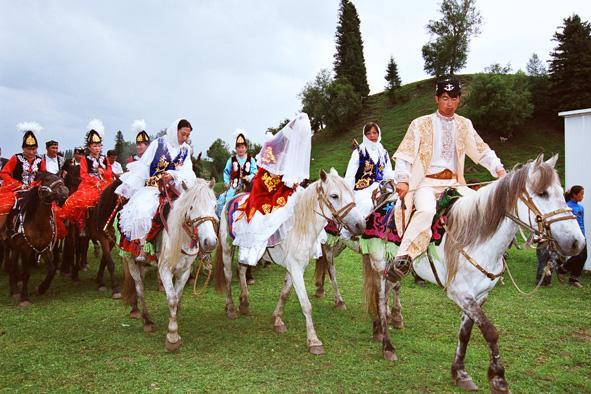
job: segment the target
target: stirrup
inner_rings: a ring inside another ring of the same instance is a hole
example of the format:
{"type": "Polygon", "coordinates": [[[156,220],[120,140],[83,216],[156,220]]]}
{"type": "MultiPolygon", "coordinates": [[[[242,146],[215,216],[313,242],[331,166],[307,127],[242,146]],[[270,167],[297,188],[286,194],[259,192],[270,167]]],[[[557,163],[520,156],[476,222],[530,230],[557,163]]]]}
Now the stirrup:
{"type": "Polygon", "coordinates": [[[412,259],[407,255],[404,256],[396,257],[394,261],[388,262],[385,269],[384,274],[389,281],[393,283],[397,283],[410,271],[412,259]]]}

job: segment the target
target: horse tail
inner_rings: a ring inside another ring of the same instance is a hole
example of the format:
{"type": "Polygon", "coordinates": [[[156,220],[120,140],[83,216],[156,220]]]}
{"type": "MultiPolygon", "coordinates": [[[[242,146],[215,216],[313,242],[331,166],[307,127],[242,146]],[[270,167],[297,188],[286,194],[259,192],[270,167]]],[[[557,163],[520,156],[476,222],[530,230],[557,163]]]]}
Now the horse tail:
{"type": "Polygon", "coordinates": [[[122,300],[124,305],[131,306],[135,303],[136,297],[136,291],[135,282],[131,275],[128,264],[129,264],[128,258],[123,257],[122,262],[123,260],[124,276],[124,282],[122,292],[122,300]]]}
{"type": "Polygon", "coordinates": [[[380,284],[378,275],[372,268],[371,261],[369,255],[365,254],[362,255],[363,267],[364,297],[366,310],[373,319],[377,318],[379,309],[378,303],[379,289],[380,284]]]}

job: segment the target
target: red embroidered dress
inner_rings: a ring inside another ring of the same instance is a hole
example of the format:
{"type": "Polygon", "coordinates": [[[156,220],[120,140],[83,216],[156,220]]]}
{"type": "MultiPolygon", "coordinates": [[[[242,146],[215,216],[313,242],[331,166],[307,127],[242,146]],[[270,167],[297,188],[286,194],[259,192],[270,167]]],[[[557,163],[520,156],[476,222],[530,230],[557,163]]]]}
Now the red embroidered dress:
{"type": "Polygon", "coordinates": [[[35,156],[34,160],[27,160],[21,152],[11,157],[0,172],[0,178],[2,178],[2,185],[0,188],[0,215],[7,215],[12,209],[16,200],[15,192],[24,186],[33,187],[37,184],[34,180],[39,171],[45,171],[45,161],[39,156],[35,156]]]}
{"type": "Polygon", "coordinates": [[[96,206],[100,198],[102,192],[112,181],[112,173],[111,166],[105,156],[101,154],[98,158],[88,155],[80,162],[80,176],[81,182],[78,188],[67,200],[62,209],[62,216],[64,220],[68,220],[77,223],[82,227],[84,225],[86,213],[89,208],[96,206]]]}

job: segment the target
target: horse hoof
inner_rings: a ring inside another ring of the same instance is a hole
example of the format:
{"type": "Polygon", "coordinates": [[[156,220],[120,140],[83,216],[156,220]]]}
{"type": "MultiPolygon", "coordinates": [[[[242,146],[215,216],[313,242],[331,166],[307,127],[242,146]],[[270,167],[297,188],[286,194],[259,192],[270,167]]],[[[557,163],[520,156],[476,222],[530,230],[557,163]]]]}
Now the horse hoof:
{"type": "Polygon", "coordinates": [[[508,387],[508,385],[505,379],[499,376],[495,376],[489,381],[491,388],[491,393],[494,394],[506,394],[510,393],[510,391],[508,387]]]}
{"type": "Polygon", "coordinates": [[[374,334],[373,336],[373,340],[377,342],[382,342],[383,340],[383,334],[379,333],[380,334],[374,334]]]}
{"type": "Polygon", "coordinates": [[[402,329],[404,328],[404,324],[402,320],[392,320],[390,323],[391,327],[397,329],[402,329]]]}
{"type": "Polygon", "coordinates": [[[277,333],[283,333],[287,332],[287,328],[285,324],[280,324],[282,325],[275,325],[274,327],[274,331],[277,333]]]}
{"type": "Polygon", "coordinates": [[[20,307],[27,307],[31,305],[31,302],[29,301],[22,301],[17,305],[20,307]]]}
{"type": "Polygon", "coordinates": [[[255,279],[250,278],[252,279],[247,279],[247,285],[251,285],[255,284],[255,279]]]}
{"type": "Polygon", "coordinates": [[[315,293],[315,297],[320,299],[325,297],[325,293],[324,290],[320,290],[322,291],[316,291],[315,293]]]}
{"type": "Polygon", "coordinates": [[[478,391],[478,388],[473,381],[472,378],[468,377],[468,378],[462,379],[458,379],[455,383],[457,387],[465,391],[478,391]]]}
{"type": "Polygon", "coordinates": [[[104,292],[108,290],[107,289],[106,286],[99,286],[97,290],[100,292],[104,292]]]}
{"type": "Polygon", "coordinates": [[[249,315],[249,308],[250,307],[241,305],[239,308],[239,311],[241,315],[249,315]]]}
{"type": "Polygon", "coordinates": [[[143,332],[150,333],[154,331],[153,324],[144,324],[143,330],[145,331],[143,332]]]}
{"type": "Polygon", "coordinates": [[[183,342],[179,339],[177,342],[173,343],[169,342],[167,338],[165,341],[165,346],[167,351],[170,352],[174,352],[179,349],[182,343],[183,342]]]}
{"type": "Polygon", "coordinates": [[[347,309],[346,304],[342,301],[337,301],[335,304],[336,309],[339,310],[345,310],[347,309]]]}
{"type": "Polygon", "coordinates": [[[234,310],[231,310],[226,312],[227,316],[228,319],[232,320],[236,320],[238,317],[238,316],[234,310]]]}
{"type": "Polygon", "coordinates": [[[122,298],[122,296],[120,292],[114,292],[112,295],[112,299],[117,300],[122,298]]]}
{"type": "Polygon", "coordinates": [[[312,354],[316,355],[320,355],[325,354],[325,351],[323,345],[315,345],[309,347],[309,352],[312,354]]]}
{"type": "Polygon", "coordinates": [[[141,312],[138,310],[132,310],[130,313],[129,317],[132,319],[140,319],[141,317],[141,312]]]}
{"type": "Polygon", "coordinates": [[[384,359],[388,361],[398,361],[398,358],[396,354],[393,350],[387,350],[383,352],[384,359]]]}

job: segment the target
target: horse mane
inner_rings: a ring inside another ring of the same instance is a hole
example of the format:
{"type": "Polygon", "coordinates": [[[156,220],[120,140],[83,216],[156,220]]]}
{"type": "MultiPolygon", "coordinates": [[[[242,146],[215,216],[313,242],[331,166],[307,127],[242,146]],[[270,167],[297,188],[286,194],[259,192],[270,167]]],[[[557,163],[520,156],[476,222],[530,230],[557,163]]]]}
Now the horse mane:
{"type": "Polygon", "coordinates": [[[116,179],[106,188],[102,192],[100,196],[99,202],[95,210],[97,217],[96,224],[98,228],[96,229],[102,230],[102,228],[107,221],[111,214],[115,206],[118,197],[115,193],[115,189],[122,183],[120,179],[116,179]]]}
{"type": "Polygon", "coordinates": [[[193,204],[203,204],[210,200],[212,203],[211,209],[213,210],[215,202],[215,196],[207,181],[198,178],[195,185],[186,191],[174,202],[167,219],[168,228],[173,230],[168,232],[168,242],[164,246],[162,256],[166,255],[170,269],[174,269],[180,257],[183,244],[187,241],[188,237],[183,229],[183,225],[187,212],[192,208],[193,204]]]}
{"type": "Polygon", "coordinates": [[[526,190],[530,170],[535,166],[531,181],[532,191],[537,194],[542,193],[558,180],[558,176],[554,168],[549,164],[539,160],[535,162],[530,161],[522,166],[516,166],[509,174],[469,195],[461,198],[452,206],[448,219],[447,230],[448,234],[444,249],[447,271],[447,286],[451,283],[456,276],[459,266],[460,248],[468,249],[480,243],[486,242],[492,238],[505,218],[505,213],[513,211],[520,197],[526,190]]]}
{"type": "Polygon", "coordinates": [[[31,217],[35,214],[39,205],[39,197],[38,192],[39,186],[36,186],[26,191],[23,191],[18,193],[19,202],[19,206],[23,208],[22,212],[27,216],[31,217]]]}

